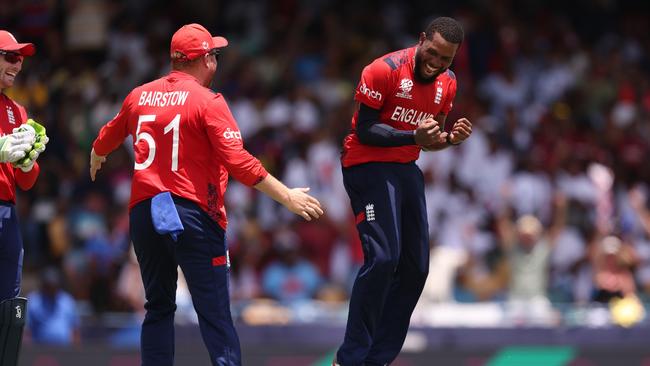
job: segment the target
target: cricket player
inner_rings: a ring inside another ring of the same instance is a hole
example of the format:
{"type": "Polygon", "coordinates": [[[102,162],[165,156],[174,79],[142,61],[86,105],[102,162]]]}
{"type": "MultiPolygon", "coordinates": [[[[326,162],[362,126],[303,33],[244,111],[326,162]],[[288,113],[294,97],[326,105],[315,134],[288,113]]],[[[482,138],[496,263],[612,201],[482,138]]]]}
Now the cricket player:
{"type": "Polygon", "coordinates": [[[0,364],[4,366],[13,366],[17,365],[26,313],[26,299],[18,296],[20,291],[23,257],[23,244],[15,204],[16,198],[15,189],[16,185],[24,190],[28,190],[35,184],[40,170],[36,159],[45,149],[48,139],[43,128],[31,120],[29,125],[26,109],[4,94],[5,89],[13,86],[15,79],[21,70],[24,58],[35,54],[35,46],[30,43],[19,43],[12,34],[5,30],[0,30],[0,210],[0,364]],[[37,126],[42,134],[37,135],[33,126],[37,126]]]}
{"type": "Polygon", "coordinates": [[[174,321],[177,268],[179,264],[185,275],[198,317],[202,336],[213,365],[241,365],[240,344],[231,318],[227,276],[229,263],[225,234],[227,222],[224,197],[229,174],[244,184],[254,187],[282,204],[292,212],[308,220],[323,215],[320,202],[306,193],[308,188],[288,188],[265,170],[261,163],[244,149],[241,134],[223,96],[208,89],[217,70],[219,54],[229,43],[224,37],[214,37],[200,24],[189,24],[180,28],[172,37],[170,50],[172,70],[168,75],[136,88],[126,98],[119,113],[101,129],[91,151],[90,174],[92,180],[110,152],[116,149],[128,135],[133,136],[135,159],[130,205],[130,232],[141,271],[146,297],[146,315],[142,326],[141,343],[142,366],[172,366],[174,357],[174,321]]]}
{"type": "Polygon", "coordinates": [[[462,26],[452,18],[442,17],[435,19],[419,37],[417,45],[381,56],[364,68],[354,97],[358,107],[352,119],[352,130],[343,142],[342,165],[344,185],[350,199],[364,253],[364,264],[357,275],[352,292],[344,341],[338,350],[334,363],[342,366],[387,365],[395,359],[401,350],[409,325],[410,317],[422,291],[428,273],[429,253],[429,241],[423,175],[415,163],[421,150],[438,150],[461,143],[471,135],[471,123],[465,117],[455,121],[447,133],[444,128],[447,115],[451,109],[457,86],[454,73],[448,69],[464,37],[462,26]]]}

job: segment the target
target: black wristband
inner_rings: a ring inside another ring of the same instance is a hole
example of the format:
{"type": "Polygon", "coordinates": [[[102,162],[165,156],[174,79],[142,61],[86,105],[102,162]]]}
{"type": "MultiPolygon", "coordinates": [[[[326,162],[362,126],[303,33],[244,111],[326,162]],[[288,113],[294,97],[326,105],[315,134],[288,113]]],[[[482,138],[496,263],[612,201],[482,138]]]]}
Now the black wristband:
{"type": "Polygon", "coordinates": [[[450,135],[449,133],[446,137],[446,142],[449,146],[450,145],[456,146],[461,144],[462,142],[462,141],[457,143],[453,143],[451,140],[450,135]]]}

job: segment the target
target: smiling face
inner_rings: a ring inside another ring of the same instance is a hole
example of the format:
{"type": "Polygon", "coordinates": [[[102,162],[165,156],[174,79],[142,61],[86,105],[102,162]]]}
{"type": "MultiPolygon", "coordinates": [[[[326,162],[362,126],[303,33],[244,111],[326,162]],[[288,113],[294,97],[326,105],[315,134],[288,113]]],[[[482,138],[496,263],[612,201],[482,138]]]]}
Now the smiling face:
{"type": "Polygon", "coordinates": [[[12,54],[8,55],[4,54],[0,56],[0,91],[13,86],[15,78],[22,68],[22,64],[24,59],[22,55],[12,54]]]}
{"type": "Polygon", "coordinates": [[[436,77],[446,70],[451,64],[458,48],[459,44],[453,43],[446,40],[438,33],[434,32],[430,40],[427,38],[424,32],[422,32],[419,41],[415,57],[415,77],[419,82],[428,83],[435,81],[436,77]]]}

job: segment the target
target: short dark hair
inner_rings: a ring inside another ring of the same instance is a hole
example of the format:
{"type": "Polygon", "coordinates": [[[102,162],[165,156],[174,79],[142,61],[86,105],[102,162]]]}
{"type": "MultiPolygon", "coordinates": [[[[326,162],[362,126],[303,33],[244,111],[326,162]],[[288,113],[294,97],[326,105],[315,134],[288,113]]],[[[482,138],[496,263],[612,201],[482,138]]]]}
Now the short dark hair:
{"type": "Polygon", "coordinates": [[[438,17],[433,20],[428,26],[425,31],[425,34],[428,39],[432,39],[434,33],[438,33],[447,41],[456,44],[461,44],[464,38],[464,31],[461,24],[456,20],[452,18],[448,17],[438,17]]]}

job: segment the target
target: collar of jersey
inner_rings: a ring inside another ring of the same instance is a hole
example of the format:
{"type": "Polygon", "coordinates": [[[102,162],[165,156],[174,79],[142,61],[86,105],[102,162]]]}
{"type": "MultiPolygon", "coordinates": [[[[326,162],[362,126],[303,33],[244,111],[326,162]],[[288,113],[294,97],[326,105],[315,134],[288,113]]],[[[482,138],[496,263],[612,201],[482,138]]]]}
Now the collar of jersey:
{"type": "Polygon", "coordinates": [[[168,76],[173,77],[178,79],[193,80],[199,83],[198,79],[192,75],[189,74],[185,72],[177,70],[172,70],[168,76]]]}

